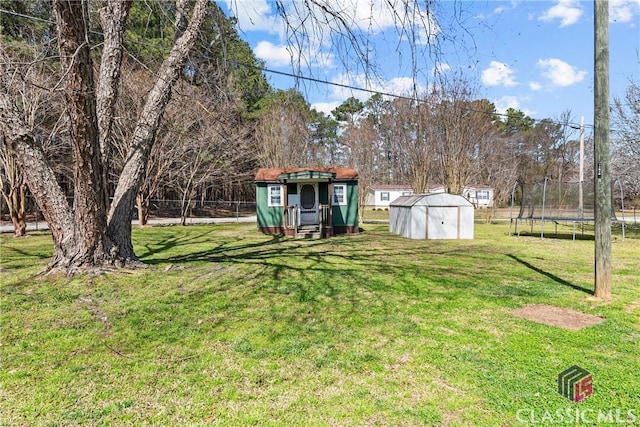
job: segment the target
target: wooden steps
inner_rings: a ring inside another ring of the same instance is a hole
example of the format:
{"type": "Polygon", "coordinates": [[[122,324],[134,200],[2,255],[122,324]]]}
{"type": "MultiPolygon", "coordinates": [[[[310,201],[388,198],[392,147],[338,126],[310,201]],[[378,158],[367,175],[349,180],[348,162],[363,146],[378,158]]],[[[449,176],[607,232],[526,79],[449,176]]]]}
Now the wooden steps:
{"type": "Polygon", "coordinates": [[[322,232],[319,224],[314,224],[312,225],[304,225],[298,226],[295,237],[303,239],[306,238],[322,238],[322,232]]]}

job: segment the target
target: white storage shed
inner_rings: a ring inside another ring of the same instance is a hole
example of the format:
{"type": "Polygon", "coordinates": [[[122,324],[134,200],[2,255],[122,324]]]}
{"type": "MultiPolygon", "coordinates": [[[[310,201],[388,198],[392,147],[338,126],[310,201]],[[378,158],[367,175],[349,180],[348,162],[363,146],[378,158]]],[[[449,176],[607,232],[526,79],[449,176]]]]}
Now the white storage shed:
{"type": "Polygon", "coordinates": [[[404,196],[399,197],[390,204],[389,225],[390,232],[414,239],[474,239],[474,205],[462,196],[443,193],[436,194],[423,194],[404,196]]]}

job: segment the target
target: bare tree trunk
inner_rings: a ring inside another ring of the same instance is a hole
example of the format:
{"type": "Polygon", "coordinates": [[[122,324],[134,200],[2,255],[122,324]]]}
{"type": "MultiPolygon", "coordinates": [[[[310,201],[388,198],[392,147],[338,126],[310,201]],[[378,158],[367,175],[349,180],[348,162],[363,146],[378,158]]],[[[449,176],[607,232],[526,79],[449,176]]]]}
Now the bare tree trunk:
{"type": "Polygon", "coordinates": [[[124,0],[115,2],[103,1],[100,10],[100,18],[104,39],[97,91],[97,102],[96,106],[100,136],[100,147],[103,158],[106,159],[110,154],[110,147],[116,102],[118,98],[123,52],[123,44],[128,13],[132,4],[132,0],[124,0]]]}
{"type": "Polygon", "coordinates": [[[92,61],[86,25],[88,13],[86,2],[54,1],[57,22],[60,61],[64,74],[62,85],[69,117],[69,137],[72,147],[74,182],[74,194],[73,209],[69,206],[64,193],[58,184],[53,170],[48,163],[42,147],[22,120],[15,105],[4,89],[0,94],[0,125],[7,149],[13,150],[25,176],[26,182],[42,210],[51,230],[54,243],[54,254],[49,268],[71,273],[79,269],[83,270],[115,263],[119,260],[117,249],[106,236],[106,183],[101,156],[92,61]]]}
{"type": "Polygon", "coordinates": [[[138,223],[141,228],[147,225],[149,212],[149,207],[148,198],[143,192],[139,192],[136,198],[136,201],[138,213],[138,223]]]}
{"type": "Polygon", "coordinates": [[[55,1],[54,5],[58,23],[59,44],[62,68],[67,71],[64,82],[64,93],[70,120],[69,129],[74,161],[74,200],[73,204],[75,247],[72,251],[58,254],[60,266],[68,264],[79,265],[99,265],[108,259],[108,252],[110,245],[106,236],[106,211],[105,194],[106,184],[99,144],[99,137],[95,95],[95,84],[93,78],[93,66],[87,32],[87,24],[88,6],[86,2],[55,1]]]}
{"type": "Polygon", "coordinates": [[[9,193],[5,195],[3,190],[3,196],[7,204],[11,221],[14,228],[14,233],[15,237],[21,237],[26,235],[26,223],[25,200],[25,193],[26,185],[22,184],[17,187],[12,187],[9,193]]]}
{"type": "Polygon", "coordinates": [[[117,244],[121,255],[127,260],[137,260],[131,241],[131,225],[134,202],[139,189],[143,182],[150,153],[160,121],[171,96],[171,89],[182,71],[182,67],[188,54],[194,46],[200,29],[206,16],[208,0],[198,0],[195,6],[191,21],[182,35],[177,39],[171,52],[160,68],[155,86],[149,94],[145,105],[135,129],[130,149],[117,185],[108,218],[108,236],[117,244]]]}
{"type": "Polygon", "coordinates": [[[0,174],[0,192],[8,207],[9,213],[14,229],[14,233],[17,238],[26,235],[26,186],[23,175],[15,158],[15,154],[5,146],[3,141],[0,154],[0,165],[4,173],[0,174]]]}
{"type": "Polygon", "coordinates": [[[49,224],[54,244],[54,256],[50,265],[59,265],[74,248],[75,244],[74,222],[70,207],[60,186],[56,183],[56,179],[53,169],[48,165],[41,146],[34,141],[27,126],[20,119],[20,115],[7,94],[4,90],[0,92],[0,126],[6,149],[13,151],[23,171],[30,171],[25,175],[25,180],[41,209],[46,220],[49,224]]]}
{"type": "Polygon", "coordinates": [[[182,197],[181,204],[181,211],[180,224],[181,226],[185,226],[188,213],[191,202],[191,201],[190,197],[188,197],[186,192],[184,192],[182,197]]]}
{"type": "Polygon", "coordinates": [[[12,192],[12,200],[14,208],[11,212],[11,217],[12,223],[14,227],[16,237],[20,237],[26,235],[26,214],[25,210],[26,190],[26,185],[22,183],[19,187],[12,192]]]}
{"type": "MultiPolygon", "coordinates": [[[[96,109],[98,122],[100,151],[104,162],[102,180],[108,183],[108,175],[109,163],[111,158],[112,132],[114,120],[116,103],[118,98],[123,54],[123,45],[128,14],[130,7],[134,3],[130,0],[120,1],[102,1],[100,9],[100,18],[104,40],[96,94],[96,109]]],[[[109,199],[108,186],[104,185],[102,193],[107,208],[109,205],[109,199]]]]}

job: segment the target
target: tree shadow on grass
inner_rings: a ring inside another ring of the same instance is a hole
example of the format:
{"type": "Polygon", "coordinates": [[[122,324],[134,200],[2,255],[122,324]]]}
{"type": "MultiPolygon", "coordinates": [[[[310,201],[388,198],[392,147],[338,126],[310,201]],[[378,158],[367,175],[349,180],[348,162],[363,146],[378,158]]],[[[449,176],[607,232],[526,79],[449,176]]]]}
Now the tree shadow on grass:
{"type": "Polygon", "coordinates": [[[540,232],[534,232],[524,231],[519,233],[519,236],[524,237],[533,237],[549,239],[566,240],[571,240],[575,241],[579,240],[584,241],[594,241],[594,236],[589,234],[580,234],[577,232],[574,234],[567,232],[555,232],[551,231],[545,232],[542,237],[540,232]]]}
{"type": "MultiPolygon", "coordinates": [[[[27,251],[14,246],[6,247],[5,245],[4,251],[12,251],[20,255],[25,258],[36,258],[41,260],[44,259],[49,259],[52,255],[49,253],[39,253],[36,251],[27,251]]],[[[20,264],[15,267],[22,267],[22,265],[20,264]]]]}
{"type": "MultiPolygon", "coordinates": [[[[486,280],[486,272],[476,267],[496,257],[485,254],[486,248],[464,246],[466,262],[459,264],[461,246],[447,243],[420,242],[409,245],[403,240],[384,234],[338,236],[331,239],[299,240],[276,235],[266,236],[207,236],[197,233],[193,235],[167,236],[167,241],[147,248],[148,252],[141,256],[142,261],[154,265],[163,264],[192,265],[197,268],[210,268],[214,275],[207,270],[208,278],[227,271],[241,271],[242,277],[228,283],[231,287],[242,279],[248,292],[255,292],[267,298],[287,293],[301,302],[314,304],[316,298],[334,298],[338,301],[349,301],[350,313],[372,303],[387,311],[387,295],[400,293],[410,298],[424,298],[427,292],[440,292],[442,298],[452,301],[462,300],[470,293],[481,299],[493,299],[495,295],[515,297],[527,295],[527,289],[498,287],[498,291],[487,293],[487,288],[473,285],[486,280]],[[187,245],[184,251],[173,251],[174,246],[187,245]]],[[[537,273],[542,274],[563,285],[587,293],[592,292],[536,267],[513,255],[506,255],[537,273]]]]}
{"type": "Polygon", "coordinates": [[[512,254],[507,254],[508,257],[516,261],[530,269],[547,277],[560,284],[571,288],[588,294],[593,294],[592,290],[576,285],[561,278],[547,271],[543,270],[516,256],[512,254]]]}
{"type": "Polygon", "coordinates": [[[211,247],[203,250],[193,251],[186,253],[158,258],[148,259],[143,258],[158,254],[180,244],[188,243],[203,235],[186,240],[172,239],[161,246],[151,250],[139,257],[145,262],[152,265],[166,263],[172,263],[181,264],[206,261],[207,262],[222,262],[239,261],[249,259],[260,259],[285,255],[287,251],[296,250],[296,246],[283,247],[279,244],[288,240],[279,235],[271,235],[269,240],[262,240],[238,244],[230,240],[223,240],[222,242],[212,243],[211,247]]]}
{"type": "MultiPolygon", "coordinates": [[[[153,256],[153,260],[141,257],[143,262],[154,265],[167,263],[181,265],[197,263],[210,263],[214,266],[227,265],[232,266],[240,264],[249,265],[249,269],[243,268],[244,275],[242,279],[248,291],[260,293],[268,298],[274,295],[287,294],[294,296],[301,303],[315,304],[318,297],[345,298],[349,301],[352,312],[360,309],[372,299],[385,308],[384,292],[389,291],[380,283],[372,281],[368,272],[375,271],[382,273],[396,271],[395,267],[371,258],[371,250],[359,248],[359,243],[346,236],[337,247],[335,239],[301,240],[287,238],[277,234],[256,240],[252,237],[246,241],[239,239],[224,239],[212,242],[209,247],[185,253],[161,255],[162,247],[152,253],[148,252],[145,256],[153,256]],[[343,285],[348,281],[352,286],[343,285]],[[345,250],[345,246],[353,250],[345,250]]],[[[173,241],[169,246],[176,245],[173,241]]]]}
{"type": "Polygon", "coordinates": [[[178,246],[191,243],[196,243],[197,239],[202,238],[210,234],[210,231],[206,231],[195,235],[187,234],[175,234],[173,237],[165,239],[159,245],[156,241],[151,244],[146,244],[142,245],[146,251],[146,252],[137,255],[144,262],[150,264],[157,264],[165,261],[161,260],[150,259],[144,260],[144,259],[160,253],[165,252],[178,246]]]}

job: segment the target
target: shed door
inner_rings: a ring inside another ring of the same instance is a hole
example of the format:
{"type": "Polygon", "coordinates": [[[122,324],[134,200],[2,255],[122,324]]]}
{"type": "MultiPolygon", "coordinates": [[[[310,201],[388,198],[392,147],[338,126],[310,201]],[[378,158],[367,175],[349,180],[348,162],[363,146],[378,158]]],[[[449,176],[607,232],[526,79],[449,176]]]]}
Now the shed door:
{"type": "Polygon", "coordinates": [[[301,210],[300,208],[300,222],[302,225],[309,224],[318,224],[318,197],[317,184],[302,184],[299,189],[301,210]]]}
{"type": "Polygon", "coordinates": [[[459,220],[459,211],[458,207],[427,207],[427,234],[426,238],[431,239],[455,239],[459,238],[458,228],[459,220]]]}

